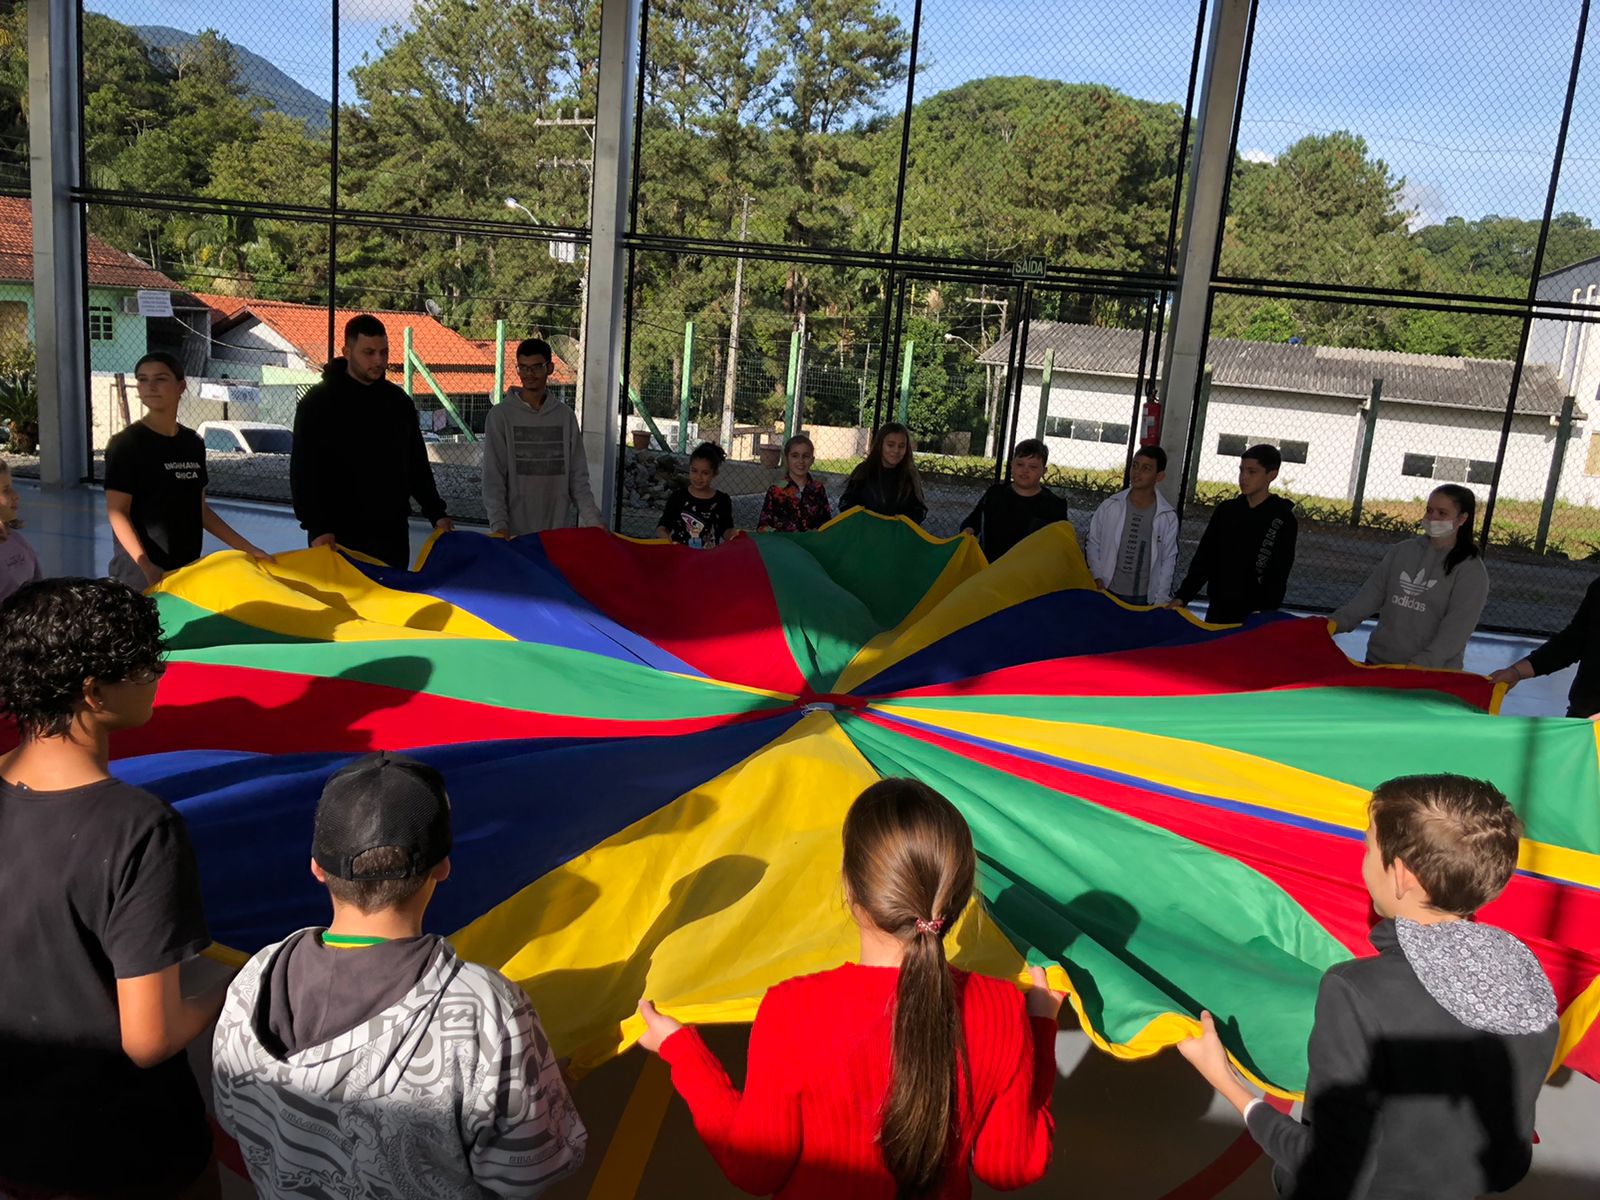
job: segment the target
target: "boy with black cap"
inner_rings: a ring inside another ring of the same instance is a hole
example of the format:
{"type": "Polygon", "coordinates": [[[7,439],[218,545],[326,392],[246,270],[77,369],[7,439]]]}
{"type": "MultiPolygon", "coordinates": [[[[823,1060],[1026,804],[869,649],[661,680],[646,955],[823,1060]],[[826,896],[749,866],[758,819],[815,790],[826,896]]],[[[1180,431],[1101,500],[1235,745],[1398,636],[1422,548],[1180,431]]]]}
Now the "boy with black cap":
{"type": "Polygon", "coordinates": [[[422,933],[423,916],[436,886],[449,875],[450,805],[440,773],[423,763],[378,753],[350,763],[328,780],[317,810],[311,872],[330,892],[334,917],[328,929],[306,928],[254,955],[232,986],[214,1037],[215,1110],[221,1126],[238,1141],[259,1196],[342,1197],[353,1195],[533,1196],[581,1164],[587,1139],[534,1010],[523,991],[489,967],[463,962],[440,937],[422,933]]]}

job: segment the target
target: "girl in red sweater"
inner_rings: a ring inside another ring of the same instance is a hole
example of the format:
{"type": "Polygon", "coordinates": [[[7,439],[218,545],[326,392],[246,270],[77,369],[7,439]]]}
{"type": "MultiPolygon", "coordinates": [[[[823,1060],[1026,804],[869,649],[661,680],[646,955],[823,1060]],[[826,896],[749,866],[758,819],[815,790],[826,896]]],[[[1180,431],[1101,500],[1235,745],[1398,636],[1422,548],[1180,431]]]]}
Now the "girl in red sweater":
{"type": "Polygon", "coordinates": [[[1010,984],[949,967],[942,940],[971,898],[976,864],[970,830],[956,809],[935,791],[913,780],[893,779],[873,784],[855,801],[845,819],[843,877],[847,902],[861,932],[861,963],[787,981],[767,992],[751,1029],[745,1090],[739,1093],[699,1035],[640,1001],[647,1031],[639,1044],[662,1055],[708,1149],[731,1182],[748,1193],[828,1200],[963,1200],[971,1195],[971,1174],[997,1189],[1018,1188],[1041,1179],[1049,1163],[1054,1132],[1049,1106],[1055,1078],[1054,1044],[1063,993],[1049,991],[1038,967],[1026,999],[1010,984]]]}

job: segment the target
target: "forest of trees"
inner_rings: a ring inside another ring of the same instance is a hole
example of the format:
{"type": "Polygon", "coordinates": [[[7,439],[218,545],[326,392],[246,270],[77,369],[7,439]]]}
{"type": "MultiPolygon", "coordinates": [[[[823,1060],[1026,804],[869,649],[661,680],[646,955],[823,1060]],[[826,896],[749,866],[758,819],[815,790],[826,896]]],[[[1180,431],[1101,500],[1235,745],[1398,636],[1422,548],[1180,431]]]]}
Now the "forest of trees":
{"type": "MultiPolygon", "coordinates": [[[[892,249],[910,31],[882,0],[669,0],[651,5],[645,62],[638,233],[736,241],[744,213],[750,242],[876,252],[892,249]]],[[[484,6],[467,0],[419,0],[407,21],[384,32],[374,54],[348,72],[356,97],[339,110],[339,204],[352,212],[506,222],[508,195],[550,225],[585,224],[598,52],[598,6],[586,0],[484,6]]],[[[1054,266],[1156,274],[1166,269],[1183,112],[1093,84],[991,76],[919,100],[913,112],[899,247],[902,253],[995,261],[1037,256],[1054,266]]],[[[269,204],[327,205],[330,185],[330,134],[260,102],[232,46],[212,31],[179,48],[154,49],[133,29],[91,12],[83,20],[86,154],[93,186],[269,204]]],[[[1539,222],[1500,215],[1413,228],[1400,178],[1352,132],[1304,137],[1270,163],[1236,162],[1221,265],[1230,276],[1506,296],[1526,294],[1539,222]]],[[[570,334],[578,332],[579,270],[550,256],[544,241],[342,223],[336,253],[339,303],[419,311],[431,299],[464,334],[487,337],[497,317],[570,334]]],[[[745,265],[739,372],[740,419],[773,416],[792,332],[801,331],[822,419],[853,420],[859,393],[821,385],[824,363],[878,371],[886,276],[876,268],[753,259],[745,265]]],[[[102,205],[91,209],[91,229],[194,289],[324,303],[329,281],[325,224],[102,205]]],[[[648,250],[638,254],[630,380],[648,395],[675,397],[685,319],[697,322],[697,386],[719,405],[736,270],[733,258],[648,250]]],[[[1217,335],[1509,358],[1519,332],[1515,320],[1299,300],[1223,296],[1215,307],[1217,335]]],[[[982,380],[972,360],[1014,321],[992,291],[954,282],[914,289],[906,318],[919,346],[914,390],[917,425],[935,433],[981,420],[982,380]]],[[[0,186],[25,178],[26,4],[0,0],[0,186]]],[[[1061,293],[1041,302],[1034,319],[1143,320],[1126,302],[1061,293]]],[[[1584,216],[1563,213],[1552,230],[1547,268],[1600,254],[1600,234],[1584,216]]]]}

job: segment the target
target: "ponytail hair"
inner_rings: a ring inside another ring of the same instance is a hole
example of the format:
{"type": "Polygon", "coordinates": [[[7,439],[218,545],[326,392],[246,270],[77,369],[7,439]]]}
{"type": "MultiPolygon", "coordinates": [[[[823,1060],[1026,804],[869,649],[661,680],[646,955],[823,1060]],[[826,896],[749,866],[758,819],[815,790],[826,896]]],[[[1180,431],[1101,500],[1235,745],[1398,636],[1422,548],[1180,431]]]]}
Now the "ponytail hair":
{"type": "Polygon", "coordinates": [[[1447,576],[1465,560],[1478,556],[1480,552],[1475,540],[1474,527],[1476,508],[1476,496],[1470,489],[1458,484],[1444,484],[1434,489],[1432,495],[1444,495],[1455,503],[1460,513],[1465,515],[1466,519],[1456,531],[1456,541],[1446,557],[1444,568],[1447,576]]]}
{"type": "Polygon", "coordinates": [[[954,984],[945,954],[944,939],[971,899],[976,862],[969,828],[955,807],[936,791],[912,779],[885,779],[867,788],[851,806],[843,826],[845,888],[857,914],[905,945],[895,999],[889,1091],[882,1108],[878,1140],[885,1165],[895,1180],[901,1200],[927,1195],[937,1190],[948,1166],[959,1109],[958,1092],[965,1049],[954,984]]]}

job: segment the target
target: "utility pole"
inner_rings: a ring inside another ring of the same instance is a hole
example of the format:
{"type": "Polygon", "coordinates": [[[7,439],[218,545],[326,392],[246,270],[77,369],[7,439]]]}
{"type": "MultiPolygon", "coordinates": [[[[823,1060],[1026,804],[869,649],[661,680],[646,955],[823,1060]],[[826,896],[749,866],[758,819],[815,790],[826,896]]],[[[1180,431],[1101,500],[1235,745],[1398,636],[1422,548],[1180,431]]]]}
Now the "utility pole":
{"type": "MultiPolygon", "coordinates": [[[[733,445],[733,432],[735,416],[736,381],[738,364],[744,259],[741,253],[736,262],[736,272],[730,322],[729,348],[724,391],[721,430],[721,444],[731,453],[733,445]]],[[[751,197],[747,194],[743,196],[739,240],[742,245],[746,241],[748,214],[751,197]]]]}

